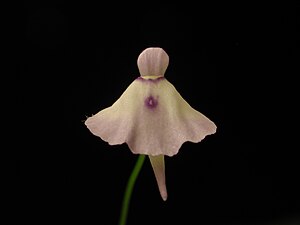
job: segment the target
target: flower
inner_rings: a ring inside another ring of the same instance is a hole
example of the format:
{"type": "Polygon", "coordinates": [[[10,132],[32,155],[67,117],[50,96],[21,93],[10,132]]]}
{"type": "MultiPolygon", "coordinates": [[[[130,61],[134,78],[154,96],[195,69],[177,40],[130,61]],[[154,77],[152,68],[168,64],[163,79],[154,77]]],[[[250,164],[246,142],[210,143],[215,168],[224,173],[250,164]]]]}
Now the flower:
{"type": "Polygon", "coordinates": [[[111,106],[102,110],[85,121],[85,124],[92,133],[112,145],[126,143],[132,152],[136,154],[144,154],[149,156],[158,185],[161,196],[163,200],[167,200],[167,194],[165,178],[165,174],[164,155],[172,156],[177,154],[182,144],[188,141],[196,143],[204,139],[206,135],[214,134],[217,127],[213,122],[201,113],[192,108],[181,96],[174,87],[164,76],[169,63],[169,58],[166,52],[161,48],[146,48],[139,56],[137,62],[139,70],[141,76],[135,79],[116,102],[111,106]]]}

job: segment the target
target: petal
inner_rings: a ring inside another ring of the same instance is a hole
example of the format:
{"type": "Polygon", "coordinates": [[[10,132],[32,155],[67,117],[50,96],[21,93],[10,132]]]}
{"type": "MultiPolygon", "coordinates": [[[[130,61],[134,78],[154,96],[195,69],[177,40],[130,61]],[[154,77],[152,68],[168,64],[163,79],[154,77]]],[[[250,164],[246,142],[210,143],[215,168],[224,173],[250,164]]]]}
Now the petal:
{"type": "Polygon", "coordinates": [[[160,193],[161,196],[164,201],[168,200],[167,199],[167,192],[165,178],[165,172],[164,157],[163,155],[160,155],[156,156],[149,156],[150,161],[155,175],[160,193]]]}
{"type": "Polygon", "coordinates": [[[169,62],[169,57],[165,51],[161,48],[156,47],[154,48],[148,48],[143,51],[139,56],[137,62],[140,74],[144,77],[145,76],[164,76],[164,74],[168,66],[169,62]]]}
{"type": "Polygon", "coordinates": [[[163,77],[152,80],[148,80],[141,78],[137,79],[131,84],[117,101],[110,107],[101,111],[95,115],[87,119],[85,123],[92,133],[100,137],[105,141],[112,145],[126,142],[133,153],[140,154],[145,154],[154,156],[159,155],[165,155],[172,156],[177,154],[182,144],[187,141],[195,142],[199,142],[206,136],[216,132],[216,125],[205,116],[191,107],[180,95],[172,84],[163,77]]]}

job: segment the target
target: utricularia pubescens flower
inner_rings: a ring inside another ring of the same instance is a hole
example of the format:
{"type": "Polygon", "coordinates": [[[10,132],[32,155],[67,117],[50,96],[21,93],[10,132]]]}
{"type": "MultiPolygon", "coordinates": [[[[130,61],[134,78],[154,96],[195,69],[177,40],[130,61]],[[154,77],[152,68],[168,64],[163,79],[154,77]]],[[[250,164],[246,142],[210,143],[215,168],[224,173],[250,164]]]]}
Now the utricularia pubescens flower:
{"type": "Polygon", "coordinates": [[[191,107],[181,96],[174,87],[164,76],[169,63],[169,58],[166,52],[161,48],[146,48],[139,56],[137,62],[140,76],[135,79],[116,102],[111,106],[102,110],[85,121],[85,124],[92,133],[112,145],[127,143],[131,151],[136,154],[141,154],[148,155],[156,178],[161,196],[163,200],[167,200],[167,194],[165,178],[165,174],[164,155],[173,156],[177,154],[182,144],[188,141],[196,143],[201,141],[207,135],[214,134],[217,127],[212,121],[202,114],[191,107]]]}

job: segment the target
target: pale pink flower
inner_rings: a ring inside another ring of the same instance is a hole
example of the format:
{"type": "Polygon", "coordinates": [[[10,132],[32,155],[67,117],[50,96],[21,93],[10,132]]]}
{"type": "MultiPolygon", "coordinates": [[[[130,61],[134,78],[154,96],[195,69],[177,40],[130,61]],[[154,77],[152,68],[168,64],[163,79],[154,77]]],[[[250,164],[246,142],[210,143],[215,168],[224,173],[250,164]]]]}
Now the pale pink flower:
{"type": "Polygon", "coordinates": [[[166,201],[167,195],[165,176],[164,155],[171,156],[177,154],[182,144],[188,141],[196,143],[201,141],[207,135],[214,134],[217,127],[212,121],[202,114],[191,107],[181,96],[174,87],[164,76],[169,63],[169,58],[165,51],[161,48],[146,48],[139,56],[137,62],[139,70],[141,76],[134,80],[116,102],[111,106],[102,110],[85,121],[85,124],[92,133],[112,145],[127,143],[131,151],[136,154],[144,154],[149,156],[156,178],[161,196],[166,201]]]}

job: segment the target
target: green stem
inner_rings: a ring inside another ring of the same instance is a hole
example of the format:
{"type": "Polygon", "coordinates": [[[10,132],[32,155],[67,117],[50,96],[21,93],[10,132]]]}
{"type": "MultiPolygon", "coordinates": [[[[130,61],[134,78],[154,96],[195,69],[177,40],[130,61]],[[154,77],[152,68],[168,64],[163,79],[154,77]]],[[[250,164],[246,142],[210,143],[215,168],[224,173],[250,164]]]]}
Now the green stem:
{"type": "Polygon", "coordinates": [[[139,155],[135,165],[131,174],[128,180],[126,188],[123,199],[122,205],[120,218],[119,223],[119,225],[125,225],[126,223],[128,212],[130,201],[131,196],[136,180],[141,169],[145,159],[145,155],[139,155]]]}

